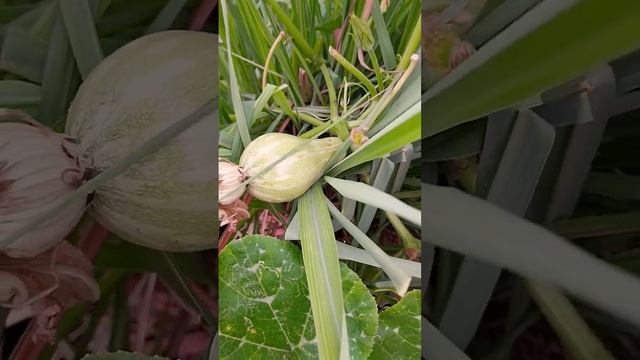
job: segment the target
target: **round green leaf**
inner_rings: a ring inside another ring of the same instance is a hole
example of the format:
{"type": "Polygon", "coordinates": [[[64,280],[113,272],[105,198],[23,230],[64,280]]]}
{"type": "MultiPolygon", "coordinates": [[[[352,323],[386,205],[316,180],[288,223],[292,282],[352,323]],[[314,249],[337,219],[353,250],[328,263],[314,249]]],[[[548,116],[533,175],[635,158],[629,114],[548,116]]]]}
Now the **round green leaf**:
{"type": "MultiPolygon", "coordinates": [[[[220,359],[318,359],[317,343],[305,274],[300,249],[291,243],[270,237],[250,235],[227,245],[220,255],[219,264],[220,300],[219,332],[220,336],[220,359]]],[[[341,273],[351,359],[366,359],[370,353],[377,328],[377,309],[375,301],[357,275],[342,264],[341,273]]]]}
{"type": "Polygon", "coordinates": [[[374,345],[373,350],[369,359],[373,360],[404,359],[402,360],[421,359],[421,293],[418,289],[408,293],[396,304],[381,313],[379,317],[379,326],[374,345]]]}

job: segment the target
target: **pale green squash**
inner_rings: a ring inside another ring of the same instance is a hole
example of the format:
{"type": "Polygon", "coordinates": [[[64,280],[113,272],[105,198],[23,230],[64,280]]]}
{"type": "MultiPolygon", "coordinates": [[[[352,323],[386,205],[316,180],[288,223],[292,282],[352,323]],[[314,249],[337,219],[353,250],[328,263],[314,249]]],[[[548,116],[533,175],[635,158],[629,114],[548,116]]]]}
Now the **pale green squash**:
{"type": "MultiPolygon", "coordinates": [[[[190,31],[168,31],[145,36],[125,45],[100,63],[81,86],[69,110],[66,132],[78,140],[81,151],[93,161],[89,167],[99,171],[107,169],[156,134],[189,114],[217,95],[217,35],[190,31]]],[[[93,216],[113,233],[129,241],[156,249],[171,251],[193,251],[216,247],[217,242],[216,213],[217,180],[216,173],[215,140],[216,114],[204,118],[155,153],[148,156],[97,190],[90,209],[93,216]]]]}

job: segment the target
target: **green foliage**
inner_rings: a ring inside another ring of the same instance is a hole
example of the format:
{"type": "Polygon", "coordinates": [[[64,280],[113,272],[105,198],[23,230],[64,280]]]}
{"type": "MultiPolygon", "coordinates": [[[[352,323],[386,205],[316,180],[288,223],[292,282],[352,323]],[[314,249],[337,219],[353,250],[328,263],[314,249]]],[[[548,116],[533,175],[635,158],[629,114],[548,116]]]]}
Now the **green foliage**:
{"type": "MultiPolygon", "coordinates": [[[[258,359],[272,358],[319,359],[318,347],[307,283],[300,250],[292,243],[265,236],[250,235],[229,244],[220,254],[220,359],[258,359]]],[[[371,350],[377,326],[377,309],[373,298],[356,274],[343,265],[341,269],[341,282],[351,353],[351,359],[365,359],[371,350]]]]}
{"type": "Polygon", "coordinates": [[[408,293],[396,304],[380,313],[378,331],[372,353],[369,359],[421,359],[421,293],[418,289],[408,293]]]}
{"type": "MultiPolygon", "coordinates": [[[[360,347],[358,335],[350,329],[348,302],[349,295],[344,288],[344,266],[338,262],[340,255],[356,261],[346,263],[366,285],[376,290],[378,280],[393,280],[393,291],[403,295],[411,283],[411,274],[419,273],[420,262],[402,259],[403,245],[393,244],[386,253],[381,247],[381,232],[388,227],[395,235],[395,228],[406,230],[405,237],[419,237],[420,228],[404,225],[403,220],[419,224],[419,200],[409,206],[394,198],[389,192],[402,190],[408,173],[418,173],[417,157],[407,158],[401,155],[421,138],[418,59],[415,55],[418,48],[420,28],[419,2],[411,0],[392,1],[384,12],[377,1],[257,1],[221,0],[222,15],[220,29],[220,129],[219,154],[236,163],[248,142],[268,132],[286,132],[307,139],[336,136],[346,141],[324,172],[337,182],[345,178],[364,186],[376,177],[376,167],[384,159],[386,183],[370,198],[357,196],[362,188],[339,189],[332,200],[337,205],[327,204],[323,191],[333,192],[322,177],[291,205],[269,215],[291,219],[285,226],[288,239],[299,240],[303,255],[304,271],[311,307],[311,311],[319,356],[328,359],[339,358],[355,352],[366,354],[369,350],[360,347]],[[335,240],[341,227],[361,244],[366,244],[365,249],[347,248],[335,240]],[[392,227],[383,212],[376,210],[381,198],[391,205],[389,211],[400,211],[392,227]]],[[[260,226],[265,206],[253,200],[249,205],[251,217],[236,226],[240,234],[245,233],[253,226],[260,226]]],[[[233,343],[228,339],[220,342],[224,354],[231,354],[233,343]]],[[[279,322],[292,322],[297,316],[278,314],[279,322]]],[[[394,297],[384,296],[378,299],[381,303],[395,303],[394,297]]],[[[241,321],[251,321],[260,314],[246,314],[241,321]]],[[[244,297],[235,293],[234,303],[244,297]]],[[[237,263],[245,261],[238,255],[237,263]]],[[[265,249],[265,255],[275,249],[265,249]]]]}

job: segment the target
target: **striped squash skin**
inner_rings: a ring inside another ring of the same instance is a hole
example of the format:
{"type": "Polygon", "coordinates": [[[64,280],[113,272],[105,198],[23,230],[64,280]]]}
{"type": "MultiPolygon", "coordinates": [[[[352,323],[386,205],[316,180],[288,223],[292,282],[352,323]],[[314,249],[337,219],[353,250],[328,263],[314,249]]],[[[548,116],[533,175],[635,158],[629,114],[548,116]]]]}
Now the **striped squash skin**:
{"type": "Polygon", "coordinates": [[[278,203],[291,201],[300,196],[316,182],[321,177],[322,172],[334,153],[341,146],[342,142],[338,137],[331,137],[311,140],[297,151],[262,175],[258,176],[262,171],[274,162],[308,141],[289,134],[279,133],[267,133],[253,140],[246,148],[241,156],[239,164],[251,180],[247,188],[251,194],[260,200],[272,203],[278,203]]]}
{"type": "MultiPolygon", "coordinates": [[[[67,133],[79,140],[79,146],[92,160],[91,167],[98,171],[107,169],[146,141],[176,121],[185,117],[218,94],[217,61],[217,35],[190,31],[167,31],[142,37],[122,47],[99,64],[81,86],[70,108],[66,128],[67,133]]],[[[92,215],[109,230],[126,240],[155,249],[179,252],[214,248],[217,244],[216,212],[217,184],[215,153],[215,134],[217,118],[215,114],[206,117],[165,145],[161,150],[149,155],[97,190],[91,208],[92,215]]]]}

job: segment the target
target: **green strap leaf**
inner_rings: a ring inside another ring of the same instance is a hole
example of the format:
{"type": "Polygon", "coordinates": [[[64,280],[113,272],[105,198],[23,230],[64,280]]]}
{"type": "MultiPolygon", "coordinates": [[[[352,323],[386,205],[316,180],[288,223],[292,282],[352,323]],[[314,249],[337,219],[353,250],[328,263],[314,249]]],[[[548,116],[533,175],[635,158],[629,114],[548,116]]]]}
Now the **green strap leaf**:
{"type": "Polygon", "coordinates": [[[60,0],[60,8],[71,46],[77,64],[83,79],[86,79],[89,74],[102,60],[104,56],[102,51],[89,1],[85,0],[60,0]]]}
{"type": "Polygon", "coordinates": [[[324,201],[324,197],[321,186],[317,183],[299,198],[300,230],[300,237],[305,269],[318,339],[320,356],[324,359],[338,359],[341,350],[342,324],[344,313],[343,296],[340,281],[339,264],[335,238],[328,208],[324,201]]]}
{"type": "Polygon", "coordinates": [[[429,322],[426,318],[422,317],[422,326],[425,342],[424,354],[427,359],[434,360],[470,360],[470,358],[461,350],[441,333],[434,325],[429,322]]]}
{"type": "Polygon", "coordinates": [[[421,211],[401,201],[389,194],[363,183],[324,176],[324,179],[343,196],[393,213],[421,227],[421,211]]]}
{"type": "Polygon", "coordinates": [[[455,189],[422,184],[422,197],[429,200],[422,203],[422,210],[425,215],[425,227],[429,229],[426,241],[441,247],[465,254],[495,265],[500,266],[528,277],[558,286],[618,317],[640,326],[640,313],[637,305],[640,301],[640,279],[598,259],[581,249],[543,228],[486,202],[455,189]],[[464,226],[461,226],[460,219],[465,219],[464,226]]]}
{"type": "Polygon", "coordinates": [[[229,20],[230,22],[230,17],[228,16],[227,1],[223,0],[221,2],[221,7],[224,21],[225,37],[225,42],[227,49],[227,71],[229,79],[229,90],[233,106],[234,113],[236,117],[236,122],[242,143],[245,148],[251,141],[251,137],[249,131],[248,123],[241,99],[237,76],[231,50],[230,30],[229,20]]]}
{"type": "Polygon", "coordinates": [[[527,285],[533,298],[541,309],[545,316],[569,351],[574,355],[576,359],[591,360],[613,360],[614,358],[607,350],[603,344],[592,331],[568,298],[559,289],[537,281],[528,280],[527,285]]]}
{"type": "Polygon", "coordinates": [[[376,261],[389,277],[393,283],[396,290],[399,295],[404,296],[409,286],[412,277],[396,266],[391,260],[392,257],[387,254],[381,249],[369,238],[356,225],[352,223],[333,205],[329,199],[325,197],[329,210],[333,216],[356,240],[376,261]]]}
{"type": "Polygon", "coordinates": [[[0,107],[32,106],[37,105],[40,103],[42,91],[40,87],[29,82],[16,80],[2,80],[0,83],[0,107]]]}
{"type": "Polygon", "coordinates": [[[428,137],[463,123],[512,106],[585,72],[597,65],[625,54],[640,47],[640,28],[637,23],[640,16],[640,2],[633,0],[620,0],[614,7],[608,2],[597,0],[546,0],[527,13],[496,37],[480,48],[478,52],[424,94],[422,98],[426,132],[424,136],[428,137]]]}
{"type": "Polygon", "coordinates": [[[328,175],[334,176],[354,167],[385,155],[421,138],[421,115],[420,117],[421,105],[418,101],[410,106],[390,124],[367,141],[364,145],[344,159],[329,170],[328,175]]]}

